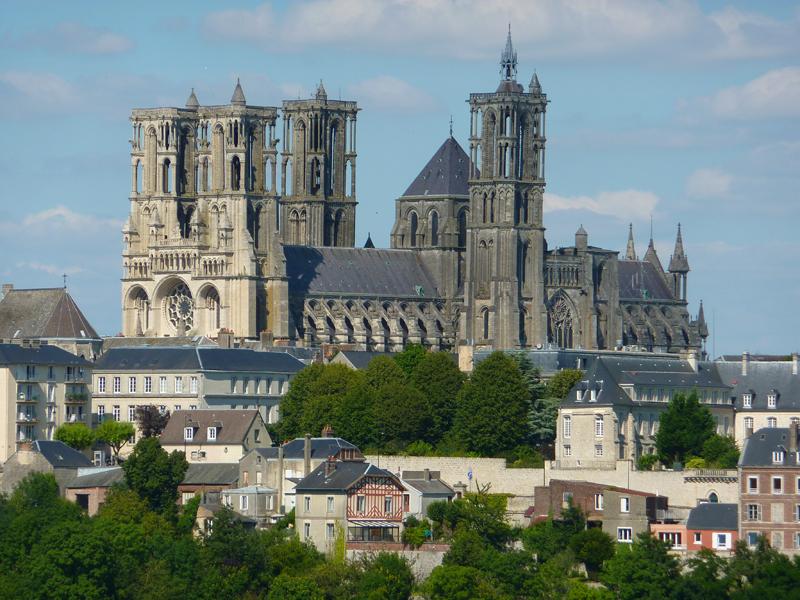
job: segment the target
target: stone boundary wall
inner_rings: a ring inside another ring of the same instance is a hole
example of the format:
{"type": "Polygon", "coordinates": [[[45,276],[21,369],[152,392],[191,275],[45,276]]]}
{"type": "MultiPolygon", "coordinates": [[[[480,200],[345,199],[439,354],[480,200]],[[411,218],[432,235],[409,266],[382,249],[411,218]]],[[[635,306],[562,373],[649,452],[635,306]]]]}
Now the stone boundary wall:
{"type": "Polygon", "coordinates": [[[587,481],[664,495],[668,497],[670,506],[679,507],[695,507],[700,499],[707,499],[712,492],[716,493],[720,503],[739,503],[737,471],[637,471],[632,469],[630,461],[616,461],[613,469],[554,469],[551,462],[545,462],[545,469],[521,468],[507,468],[505,459],[485,458],[392,456],[382,455],[367,455],[366,459],[377,466],[398,474],[402,471],[429,469],[440,472],[443,480],[452,486],[460,482],[467,485],[467,491],[477,491],[477,485],[483,486],[490,483],[490,492],[511,494],[519,498],[509,501],[509,511],[513,516],[520,511],[524,512],[523,504],[532,505],[535,487],[545,485],[552,479],[587,481]],[[471,469],[473,476],[470,483],[468,475],[471,469]]]}
{"type": "Polygon", "coordinates": [[[422,581],[428,577],[434,568],[442,564],[443,558],[450,546],[446,544],[425,544],[416,550],[409,549],[401,543],[360,543],[354,544],[348,543],[346,551],[346,558],[351,561],[380,552],[392,552],[405,558],[409,561],[413,573],[417,581],[422,581]]]}

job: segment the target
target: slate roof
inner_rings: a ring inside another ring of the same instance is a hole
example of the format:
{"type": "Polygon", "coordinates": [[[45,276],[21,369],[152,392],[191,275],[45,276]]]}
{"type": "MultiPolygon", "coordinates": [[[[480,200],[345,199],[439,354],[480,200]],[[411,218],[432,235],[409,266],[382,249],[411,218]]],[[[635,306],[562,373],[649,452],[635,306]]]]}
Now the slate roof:
{"type": "Polygon", "coordinates": [[[467,154],[455,139],[451,136],[442,144],[404,193],[402,197],[417,196],[469,196],[468,185],[470,160],[467,154]]]}
{"type": "Polygon", "coordinates": [[[290,294],[299,296],[316,295],[352,295],[399,298],[439,298],[438,285],[434,277],[425,267],[416,251],[406,250],[293,246],[284,246],[290,294]]]}
{"type": "MultiPolygon", "coordinates": [[[[161,445],[181,445],[185,444],[184,435],[184,428],[193,425],[195,429],[193,439],[185,443],[192,445],[206,444],[211,445],[242,444],[254,420],[258,420],[263,423],[258,410],[181,410],[171,412],[169,420],[160,437],[161,445]],[[217,424],[218,428],[215,440],[207,440],[207,428],[217,424]]],[[[268,439],[264,423],[264,439],[268,439]]]]}
{"type": "Polygon", "coordinates": [[[189,466],[180,485],[234,485],[238,482],[239,472],[239,467],[238,463],[191,463],[189,466]]]}
{"type": "Polygon", "coordinates": [[[102,352],[115,348],[140,347],[154,347],[199,346],[217,346],[217,343],[205,336],[183,337],[178,336],[168,337],[145,337],[133,336],[131,337],[119,336],[103,338],[102,352]]]}
{"type": "Polygon", "coordinates": [[[337,468],[327,477],[325,473],[326,463],[320,465],[298,483],[295,488],[296,493],[307,491],[339,491],[344,492],[363,477],[368,475],[373,476],[387,477],[396,480],[397,478],[390,472],[365,462],[344,461],[335,463],[337,468]]]}
{"type": "Polygon", "coordinates": [[[104,371],[139,371],[143,370],[160,371],[219,371],[287,373],[296,373],[306,365],[290,354],[283,352],[265,352],[239,348],[224,348],[200,346],[154,347],[143,346],[127,348],[112,348],[100,356],[95,364],[95,370],[104,371]]]}
{"type": "Polygon", "coordinates": [[[80,474],[71,481],[66,487],[73,489],[79,488],[110,487],[116,483],[121,482],[124,478],[124,473],[121,467],[108,468],[100,467],[91,470],[95,472],[80,474]]]}
{"type": "Polygon", "coordinates": [[[71,365],[83,367],[91,367],[91,363],[86,360],[58,347],[46,344],[38,347],[29,347],[14,343],[15,344],[0,344],[0,365],[26,364],[31,365],[71,365]]]}
{"type": "Polygon", "coordinates": [[[653,264],[647,261],[619,260],[618,265],[619,296],[620,301],[649,299],[650,300],[675,300],[674,296],[661,275],[653,264]]]}
{"type": "Polygon", "coordinates": [[[45,288],[41,289],[10,289],[0,301],[0,338],[49,338],[72,339],[100,339],[100,337],[88,321],[65,288],[45,288]]]}
{"type": "MultiPolygon", "coordinates": [[[[330,456],[336,456],[341,449],[354,450],[360,453],[359,448],[353,444],[341,438],[335,437],[316,437],[310,439],[311,451],[311,459],[324,459],[330,456]]],[[[296,438],[283,445],[284,455],[284,459],[304,459],[305,438],[296,438]]],[[[270,447],[268,448],[257,448],[254,451],[269,459],[276,459],[278,455],[278,447],[270,447]]]]}
{"type": "Polygon", "coordinates": [[[440,479],[440,472],[436,471],[429,471],[430,478],[425,478],[425,471],[406,471],[401,473],[401,480],[403,484],[415,489],[424,495],[454,495],[454,490],[448,485],[440,479]]]}
{"type": "Polygon", "coordinates": [[[797,452],[788,453],[789,439],[789,428],[764,428],[755,432],[745,440],[739,463],[740,467],[767,467],[776,468],[781,466],[793,468],[800,467],[800,463],[797,452]],[[784,451],[785,462],[781,465],[777,465],[772,462],[772,453],[778,450],[784,451]]]}
{"type": "Polygon", "coordinates": [[[792,375],[792,363],[788,361],[762,362],[749,362],[746,375],[741,375],[741,362],[714,362],[714,367],[723,381],[732,387],[731,395],[735,397],[735,405],[738,411],[745,413],[749,411],[794,412],[800,412],[800,375],[792,375]],[[777,404],[775,409],[767,409],[767,396],[773,389],[777,394],[777,404]],[[745,393],[752,393],[752,408],[744,408],[743,403],[743,397],[745,393]]]}
{"type": "Polygon", "coordinates": [[[34,448],[55,468],[76,468],[93,466],[93,462],[83,454],[60,441],[54,441],[38,440],[33,442],[34,448]]]}
{"type": "Polygon", "coordinates": [[[365,369],[373,358],[377,356],[388,355],[388,353],[375,351],[342,351],[338,353],[344,357],[355,369],[365,369]]]}
{"type": "Polygon", "coordinates": [[[738,530],[738,504],[732,503],[701,503],[690,511],[686,524],[687,530],[708,530],[725,531],[738,530]]]}
{"type": "Polygon", "coordinates": [[[697,388],[714,388],[728,390],[727,386],[721,381],[712,365],[708,363],[699,363],[696,372],[687,361],[673,357],[617,356],[599,356],[589,367],[583,380],[574,386],[562,404],[569,405],[582,405],[588,403],[588,398],[578,402],[576,396],[576,389],[586,390],[596,386],[597,400],[591,404],[606,405],[631,405],[636,404],[620,386],[624,385],[647,386],[661,386],[673,388],[683,388],[687,391],[697,388]]]}

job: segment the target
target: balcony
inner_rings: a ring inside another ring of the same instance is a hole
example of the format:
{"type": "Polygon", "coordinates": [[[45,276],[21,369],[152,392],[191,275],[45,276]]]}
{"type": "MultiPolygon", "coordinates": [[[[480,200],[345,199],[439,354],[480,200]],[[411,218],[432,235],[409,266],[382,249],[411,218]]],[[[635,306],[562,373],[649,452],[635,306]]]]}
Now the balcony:
{"type": "Polygon", "coordinates": [[[29,403],[31,404],[38,403],[39,399],[38,396],[34,395],[29,396],[23,393],[19,394],[18,393],[17,402],[21,404],[24,403],[29,403]]]}
{"type": "Polygon", "coordinates": [[[75,393],[67,393],[65,396],[65,403],[70,404],[82,404],[86,403],[88,399],[88,395],[84,393],[85,394],[75,393]]]}
{"type": "Polygon", "coordinates": [[[69,423],[84,422],[86,417],[82,414],[76,414],[72,413],[74,414],[67,414],[66,417],[66,421],[69,423]]]}
{"type": "Polygon", "coordinates": [[[34,413],[19,413],[17,416],[17,424],[28,424],[37,423],[38,419],[34,413]]]}

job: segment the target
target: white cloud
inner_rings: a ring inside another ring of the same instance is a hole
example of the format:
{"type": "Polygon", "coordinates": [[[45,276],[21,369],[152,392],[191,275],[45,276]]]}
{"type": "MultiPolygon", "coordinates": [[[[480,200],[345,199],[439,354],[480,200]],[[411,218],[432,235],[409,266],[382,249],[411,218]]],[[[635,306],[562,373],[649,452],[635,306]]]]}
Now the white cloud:
{"type": "Polygon", "coordinates": [[[132,40],[120,34],[90,27],[74,22],[64,22],[55,26],[52,30],[36,36],[46,47],[56,52],[68,52],[81,54],[102,55],[119,54],[131,50],[134,46],[132,40]]]}
{"type": "Polygon", "coordinates": [[[699,198],[720,197],[727,195],[730,190],[733,179],[731,175],[725,172],[715,169],[704,168],[696,170],[688,177],[686,185],[687,194],[691,197],[699,198]]]}
{"type": "Polygon", "coordinates": [[[704,100],[712,113],[718,117],[736,119],[795,117],[800,116],[800,67],[792,66],[772,70],[742,85],[724,89],[704,100]]]}
{"type": "Polygon", "coordinates": [[[652,215],[659,201],[658,196],[652,192],[632,189],[619,191],[601,192],[594,197],[588,196],[576,196],[568,197],[546,192],[544,198],[544,212],[550,212],[570,210],[582,210],[606,216],[610,216],[624,221],[632,219],[642,221],[649,219],[652,215]]]}
{"type": "Polygon", "coordinates": [[[41,108],[69,107],[75,104],[79,97],[79,93],[75,86],[57,75],[45,72],[13,71],[0,72],[0,98],[6,97],[10,101],[3,104],[9,105],[11,99],[25,103],[30,107],[41,108]]]}
{"type": "Polygon", "coordinates": [[[28,215],[23,218],[22,224],[27,227],[52,228],[64,232],[72,232],[89,233],[101,231],[106,231],[110,228],[116,232],[120,230],[123,225],[121,221],[76,212],[62,205],[28,215]]]}
{"type": "Polygon", "coordinates": [[[72,275],[85,272],[83,268],[76,266],[60,266],[32,261],[24,261],[16,264],[16,268],[23,270],[31,270],[40,271],[51,275],[55,275],[59,276],[64,274],[68,275],[72,275]]]}
{"type": "Polygon", "coordinates": [[[396,111],[420,111],[429,110],[435,107],[436,103],[428,94],[405,81],[388,75],[383,75],[348,86],[348,94],[357,97],[363,106],[370,109],[396,111]]]}
{"type": "Polygon", "coordinates": [[[226,41],[250,41],[272,48],[340,44],[360,51],[378,49],[472,59],[496,57],[502,44],[508,22],[512,23],[514,39],[523,57],[560,58],[615,56],[636,60],[649,54],[677,56],[692,60],[774,56],[791,53],[799,48],[800,22],[797,18],[779,21],[760,14],[728,9],[706,14],[695,0],[617,0],[613,2],[589,0],[528,0],[524,2],[469,0],[312,0],[292,3],[285,10],[273,12],[269,4],[263,4],[250,10],[228,10],[210,13],[204,20],[203,29],[208,37],[226,41]]]}

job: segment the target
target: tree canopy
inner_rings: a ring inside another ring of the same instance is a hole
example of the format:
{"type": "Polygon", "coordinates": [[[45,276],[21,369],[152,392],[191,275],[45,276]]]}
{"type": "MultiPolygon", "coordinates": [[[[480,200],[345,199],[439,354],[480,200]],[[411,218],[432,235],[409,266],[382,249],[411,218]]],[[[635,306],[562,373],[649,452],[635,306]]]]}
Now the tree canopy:
{"type": "Polygon", "coordinates": [[[698,457],[702,455],[704,444],[714,434],[715,428],[714,420],[708,408],[700,404],[696,391],[688,395],[676,394],[670,401],[666,410],[660,415],[659,424],[659,429],[656,435],[656,446],[662,461],[666,463],[682,462],[689,456],[698,457]]]}
{"type": "Polygon", "coordinates": [[[118,460],[119,453],[124,446],[132,439],[135,433],[133,423],[111,420],[106,420],[101,423],[95,431],[95,436],[98,441],[106,443],[112,450],[115,460],[118,460]]]}
{"type": "Polygon", "coordinates": [[[54,434],[54,439],[61,441],[73,448],[80,451],[90,447],[95,442],[95,432],[83,423],[65,423],[57,428],[54,434]]]}

